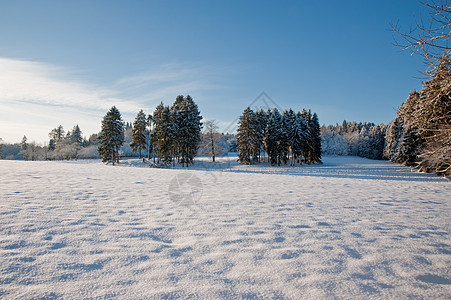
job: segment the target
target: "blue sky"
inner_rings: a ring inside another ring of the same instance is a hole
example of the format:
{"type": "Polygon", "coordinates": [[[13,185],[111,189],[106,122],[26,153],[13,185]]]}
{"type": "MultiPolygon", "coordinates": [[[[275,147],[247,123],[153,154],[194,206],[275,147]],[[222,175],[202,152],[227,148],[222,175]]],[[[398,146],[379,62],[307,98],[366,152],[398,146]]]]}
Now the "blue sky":
{"type": "MultiPolygon", "coordinates": [[[[18,142],[23,135],[38,142],[45,142],[49,131],[60,124],[69,129],[78,124],[86,136],[100,130],[101,119],[112,105],[116,105],[126,121],[132,121],[140,108],[150,114],[159,103],[172,104],[176,96],[190,94],[197,103],[204,118],[218,120],[221,129],[226,129],[261,92],[265,92],[282,108],[310,108],[318,114],[321,124],[332,124],[343,120],[354,121],[388,122],[395,117],[395,110],[413,89],[421,89],[421,73],[425,65],[420,57],[394,47],[390,23],[394,22],[406,30],[420,16],[421,6],[416,0],[294,1],[15,1],[0,1],[0,137],[7,142],[18,142]]],[[[260,101],[254,107],[264,106],[260,101]]]]}

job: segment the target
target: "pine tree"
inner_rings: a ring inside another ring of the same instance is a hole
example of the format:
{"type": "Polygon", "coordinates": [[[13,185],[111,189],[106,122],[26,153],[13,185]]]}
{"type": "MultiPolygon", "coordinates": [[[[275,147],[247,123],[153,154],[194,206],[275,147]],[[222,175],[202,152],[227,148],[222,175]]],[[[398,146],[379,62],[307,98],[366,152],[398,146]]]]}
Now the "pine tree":
{"type": "Polygon", "coordinates": [[[294,113],[294,111],[290,109],[287,113],[286,117],[287,119],[287,126],[288,130],[287,132],[289,148],[290,153],[291,157],[290,165],[294,166],[296,162],[300,162],[300,159],[303,153],[304,145],[307,141],[308,134],[305,130],[307,126],[302,118],[294,113]]]}
{"type": "Polygon", "coordinates": [[[50,139],[49,141],[48,150],[50,151],[54,151],[55,149],[55,144],[54,139],[50,139]]]}
{"type": "Polygon", "coordinates": [[[173,158],[174,150],[175,149],[174,145],[176,138],[177,129],[174,120],[173,115],[170,110],[168,106],[164,106],[162,102],[157,106],[153,116],[154,128],[154,134],[152,143],[154,144],[155,151],[158,157],[158,162],[168,163],[172,162],[173,158]]]}
{"type": "Polygon", "coordinates": [[[279,143],[282,138],[283,134],[282,121],[282,116],[276,108],[270,114],[267,126],[266,133],[264,140],[266,151],[268,154],[271,165],[275,165],[276,164],[280,165],[281,161],[280,162],[281,153],[279,143]]]}
{"type": "Polygon", "coordinates": [[[239,162],[245,164],[251,164],[257,160],[256,153],[258,152],[257,147],[258,147],[256,142],[257,138],[257,119],[255,114],[253,110],[249,107],[244,110],[242,117],[241,115],[239,121],[239,126],[237,130],[237,146],[238,152],[239,162]]]}
{"type": "Polygon", "coordinates": [[[76,144],[80,146],[82,146],[83,142],[82,132],[81,131],[78,125],[79,124],[75,125],[72,131],[71,130],[70,139],[70,143],[72,144],[76,144]]]}
{"type": "Polygon", "coordinates": [[[408,166],[417,166],[418,155],[422,152],[422,147],[424,143],[423,139],[418,135],[418,131],[415,127],[409,126],[405,128],[398,144],[397,151],[395,155],[396,162],[404,164],[408,166]]]}
{"type": "Polygon", "coordinates": [[[384,158],[389,159],[387,160],[395,161],[395,154],[397,150],[398,144],[400,140],[403,133],[403,122],[401,117],[397,116],[387,127],[385,138],[385,146],[383,154],[384,158]]]}
{"type": "Polygon", "coordinates": [[[194,162],[193,160],[197,153],[201,138],[202,122],[201,124],[202,117],[198,108],[194,101],[190,95],[184,97],[180,95],[176,99],[171,109],[175,125],[177,128],[175,138],[175,144],[174,146],[177,156],[180,156],[181,163],[186,165],[187,167],[194,162]]]}
{"type": "MultiPolygon", "coordinates": [[[[321,163],[321,134],[318,116],[315,112],[310,120],[309,124],[311,140],[312,142],[312,148],[310,153],[309,160],[312,163],[321,163]]],[[[309,114],[311,114],[310,112],[309,110],[309,114]]]]}
{"type": "Polygon", "coordinates": [[[65,136],[65,132],[63,127],[64,126],[60,125],[56,128],[52,129],[50,133],[48,134],[49,136],[53,141],[55,145],[55,146],[59,143],[64,140],[65,136]]]}
{"type": "Polygon", "coordinates": [[[258,162],[262,157],[264,161],[264,154],[265,150],[264,143],[264,138],[266,134],[266,130],[268,122],[270,112],[266,112],[261,109],[261,110],[257,111],[255,115],[256,115],[256,120],[257,124],[256,131],[256,142],[255,140],[257,153],[256,153],[258,162]]]}
{"type": "Polygon", "coordinates": [[[310,116],[306,110],[304,109],[302,113],[298,111],[296,115],[300,125],[301,130],[300,130],[303,134],[303,141],[301,145],[301,151],[302,155],[300,157],[300,162],[308,162],[308,157],[311,151],[313,143],[312,139],[311,132],[307,119],[310,119],[310,116]]]}
{"type": "Polygon", "coordinates": [[[154,158],[154,163],[155,161],[155,157],[153,147],[152,138],[153,132],[152,130],[153,116],[149,114],[147,117],[147,126],[149,127],[148,134],[147,146],[148,154],[147,159],[151,160],[150,159],[150,155],[152,151],[152,153],[154,158]]]}
{"type": "Polygon", "coordinates": [[[138,153],[140,160],[141,158],[141,151],[146,149],[146,138],[145,133],[147,126],[147,121],[146,116],[143,111],[144,110],[140,110],[137,115],[134,122],[133,121],[132,132],[132,142],[130,143],[130,147],[131,147],[133,152],[138,153]]]}
{"type": "Polygon", "coordinates": [[[114,164],[115,162],[119,163],[119,148],[123,145],[124,141],[124,124],[122,120],[121,115],[118,109],[114,105],[107,113],[104,117],[102,121],[102,126],[100,136],[100,141],[98,149],[99,154],[102,156],[102,161],[105,162],[110,161],[114,164]]]}
{"type": "Polygon", "coordinates": [[[155,109],[152,120],[153,124],[153,133],[151,136],[151,141],[153,146],[154,158],[154,163],[155,161],[155,156],[157,157],[159,162],[161,156],[160,147],[160,143],[159,138],[161,134],[162,128],[162,121],[161,123],[162,116],[162,112],[164,108],[164,106],[162,102],[155,108],[155,109]]]}

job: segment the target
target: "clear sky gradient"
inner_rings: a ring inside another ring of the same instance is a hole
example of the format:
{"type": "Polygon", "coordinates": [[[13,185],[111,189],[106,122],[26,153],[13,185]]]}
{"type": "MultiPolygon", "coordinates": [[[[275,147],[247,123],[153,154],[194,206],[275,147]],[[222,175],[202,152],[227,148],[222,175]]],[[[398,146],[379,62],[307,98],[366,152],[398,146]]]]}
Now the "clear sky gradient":
{"type": "MultiPolygon", "coordinates": [[[[42,143],[48,140],[47,132],[61,124],[68,130],[78,123],[85,136],[99,131],[101,119],[112,105],[116,105],[126,121],[132,121],[140,108],[150,114],[161,101],[170,105],[178,94],[190,94],[197,103],[204,119],[217,119],[222,130],[226,129],[261,92],[266,92],[280,108],[310,108],[318,114],[321,124],[333,124],[342,120],[387,123],[395,117],[395,110],[413,89],[421,89],[423,62],[421,58],[394,47],[390,23],[396,23],[407,31],[423,9],[416,0],[232,1],[39,1],[0,0],[0,137],[7,142],[19,142],[23,135],[42,143]]],[[[257,101],[253,107],[265,107],[262,101],[257,101]]]]}

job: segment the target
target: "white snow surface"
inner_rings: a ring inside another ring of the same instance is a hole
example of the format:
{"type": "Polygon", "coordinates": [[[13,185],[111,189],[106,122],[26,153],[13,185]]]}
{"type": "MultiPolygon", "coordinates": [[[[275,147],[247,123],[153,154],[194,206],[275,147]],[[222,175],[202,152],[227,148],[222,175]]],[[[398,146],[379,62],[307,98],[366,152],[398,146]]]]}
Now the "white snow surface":
{"type": "Polygon", "coordinates": [[[150,168],[139,159],[123,160],[119,166],[105,165],[96,160],[59,162],[0,161],[0,298],[11,299],[265,299],[451,299],[451,255],[450,226],[451,182],[433,175],[418,173],[386,161],[373,161],[356,157],[325,157],[322,165],[290,167],[272,167],[264,164],[248,166],[236,164],[236,157],[225,157],[212,164],[206,157],[197,159],[195,165],[188,168],[160,169],[150,168]]]}

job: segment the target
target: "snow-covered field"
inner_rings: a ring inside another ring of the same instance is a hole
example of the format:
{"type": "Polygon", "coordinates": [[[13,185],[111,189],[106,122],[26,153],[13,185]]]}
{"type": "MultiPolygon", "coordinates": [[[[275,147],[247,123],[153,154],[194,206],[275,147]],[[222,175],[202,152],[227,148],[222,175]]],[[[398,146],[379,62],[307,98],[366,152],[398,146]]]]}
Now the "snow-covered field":
{"type": "Polygon", "coordinates": [[[118,167],[107,166],[97,161],[49,162],[0,161],[0,298],[9,299],[83,299],[119,298],[124,299],[175,298],[232,299],[451,299],[451,183],[443,178],[412,172],[407,168],[384,161],[374,161],[353,157],[325,157],[323,165],[294,167],[246,166],[237,165],[234,158],[221,158],[215,165],[202,158],[191,168],[157,169],[143,167],[139,160],[128,160],[118,167]]]}

